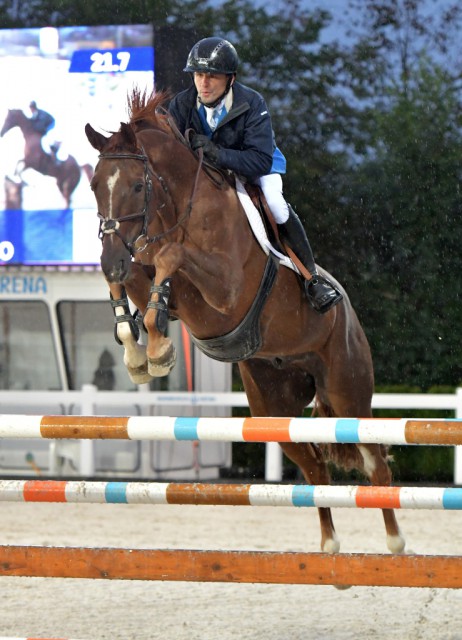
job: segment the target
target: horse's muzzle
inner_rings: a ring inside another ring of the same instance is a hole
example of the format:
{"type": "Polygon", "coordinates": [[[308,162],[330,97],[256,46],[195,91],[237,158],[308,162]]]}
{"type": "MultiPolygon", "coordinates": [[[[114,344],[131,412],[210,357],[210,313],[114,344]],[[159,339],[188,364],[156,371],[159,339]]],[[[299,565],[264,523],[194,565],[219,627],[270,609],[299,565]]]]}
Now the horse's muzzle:
{"type": "Polygon", "coordinates": [[[125,251],[125,255],[109,256],[103,251],[101,258],[101,267],[105,277],[108,282],[114,284],[121,284],[125,282],[130,273],[132,261],[129,253],[125,251]]]}
{"type": "Polygon", "coordinates": [[[123,267],[113,267],[106,271],[103,267],[103,272],[108,283],[115,284],[123,284],[128,277],[129,271],[123,267]]]}

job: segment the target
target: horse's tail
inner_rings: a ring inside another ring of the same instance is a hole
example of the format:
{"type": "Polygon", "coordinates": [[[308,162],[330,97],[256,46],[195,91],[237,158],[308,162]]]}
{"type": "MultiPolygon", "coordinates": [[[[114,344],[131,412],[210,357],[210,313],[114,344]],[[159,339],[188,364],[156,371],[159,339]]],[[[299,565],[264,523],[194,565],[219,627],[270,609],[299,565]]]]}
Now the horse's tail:
{"type": "MultiPolygon", "coordinates": [[[[336,465],[346,470],[358,469],[362,469],[364,461],[360,452],[355,444],[345,444],[329,443],[319,445],[326,459],[332,462],[336,465]]],[[[312,413],[312,417],[336,417],[332,407],[324,403],[316,396],[312,413]]]]}

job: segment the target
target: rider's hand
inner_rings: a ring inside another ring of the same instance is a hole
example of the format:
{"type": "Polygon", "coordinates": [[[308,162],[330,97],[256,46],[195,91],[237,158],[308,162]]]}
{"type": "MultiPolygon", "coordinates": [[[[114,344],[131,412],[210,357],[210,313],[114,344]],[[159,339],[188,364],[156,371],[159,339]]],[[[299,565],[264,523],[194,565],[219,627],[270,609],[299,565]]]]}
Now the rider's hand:
{"type": "Polygon", "coordinates": [[[191,143],[191,148],[195,151],[202,147],[204,156],[206,160],[215,165],[218,163],[219,147],[215,144],[205,135],[197,134],[192,137],[191,143]]]}

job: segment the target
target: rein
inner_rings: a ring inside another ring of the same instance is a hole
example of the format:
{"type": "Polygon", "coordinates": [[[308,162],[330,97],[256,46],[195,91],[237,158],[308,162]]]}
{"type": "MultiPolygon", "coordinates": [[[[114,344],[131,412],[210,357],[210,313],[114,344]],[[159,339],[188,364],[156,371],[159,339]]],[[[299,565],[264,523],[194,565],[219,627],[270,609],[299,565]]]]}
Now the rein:
{"type": "MultiPolygon", "coordinates": [[[[148,236],[149,212],[149,204],[151,199],[153,186],[150,173],[156,178],[165,194],[169,193],[165,180],[150,167],[148,156],[144,153],[101,153],[98,159],[131,159],[143,162],[144,166],[145,192],[144,205],[142,211],[122,216],[116,219],[104,217],[101,213],[97,212],[100,222],[98,236],[102,241],[104,236],[114,233],[120,238],[132,257],[146,249],[150,245],[161,240],[181,226],[191,213],[197,188],[203,160],[202,149],[199,155],[199,162],[188,203],[184,212],[173,226],[165,231],[154,236],[148,236]],[[128,242],[120,232],[120,223],[131,221],[142,217],[143,221],[141,233],[133,242],[128,242]],[[143,246],[136,247],[141,238],[145,238],[143,246]]],[[[157,213],[165,207],[165,202],[155,209],[157,213]]]]}

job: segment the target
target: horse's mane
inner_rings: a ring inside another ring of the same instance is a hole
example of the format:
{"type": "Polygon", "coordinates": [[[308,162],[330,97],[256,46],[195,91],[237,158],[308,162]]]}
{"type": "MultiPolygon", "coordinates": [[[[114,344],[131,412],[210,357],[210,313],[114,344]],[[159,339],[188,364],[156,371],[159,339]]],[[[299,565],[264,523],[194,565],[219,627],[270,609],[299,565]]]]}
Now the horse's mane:
{"type": "Polygon", "coordinates": [[[158,92],[154,89],[149,93],[145,90],[143,91],[135,86],[127,97],[129,118],[129,122],[136,132],[149,128],[153,128],[160,129],[165,132],[171,134],[172,132],[167,120],[167,114],[159,111],[162,106],[169,100],[169,96],[168,92],[158,92]]]}

